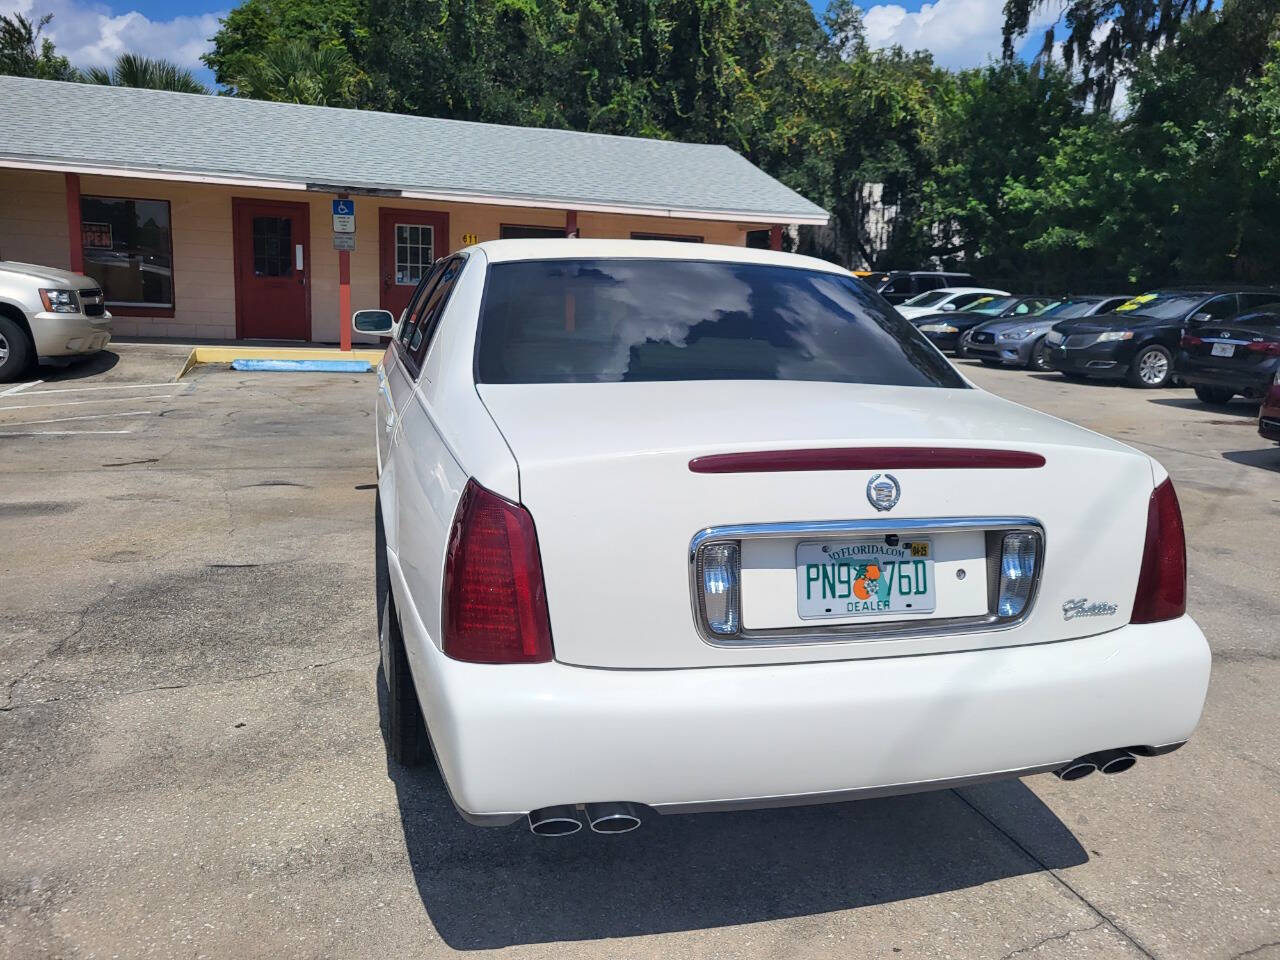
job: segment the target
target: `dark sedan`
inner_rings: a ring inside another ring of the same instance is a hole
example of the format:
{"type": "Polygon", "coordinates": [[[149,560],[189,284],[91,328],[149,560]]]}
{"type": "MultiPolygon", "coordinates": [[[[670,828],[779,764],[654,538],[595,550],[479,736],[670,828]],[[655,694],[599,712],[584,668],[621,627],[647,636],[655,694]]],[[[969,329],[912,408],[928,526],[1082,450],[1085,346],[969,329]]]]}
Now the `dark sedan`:
{"type": "Polygon", "coordinates": [[[1220,325],[1203,325],[1183,336],[1176,366],[1179,378],[1194,388],[1197,397],[1204,403],[1225,404],[1238,394],[1250,399],[1261,399],[1271,387],[1280,368],[1280,302],[1256,311],[1243,313],[1220,325]]]}
{"type": "Polygon", "coordinates": [[[952,352],[963,356],[966,343],[961,342],[963,336],[979,325],[991,320],[1004,317],[1030,317],[1057,303],[1057,299],[1051,297],[985,296],[956,311],[926,315],[910,321],[943,352],[952,352]]]}
{"type": "Polygon", "coordinates": [[[1174,358],[1185,328],[1193,333],[1200,325],[1219,323],[1240,313],[1280,299],[1280,291],[1262,288],[1228,291],[1218,288],[1181,288],[1145,293],[1124,303],[1113,313],[1056,323],[1045,339],[1045,357],[1051,368],[1075,379],[1095,378],[1126,379],[1131,385],[1146,388],[1164,387],[1174,378],[1174,358]]]}
{"type": "Polygon", "coordinates": [[[1039,313],[1029,316],[1017,316],[986,321],[973,329],[963,341],[965,355],[976,358],[988,365],[1001,365],[1044,370],[1049,369],[1044,356],[1044,337],[1057,322],[1109,312],[1127,301],[1129,296],[1078,295],[1069,297],[1039,313]]]}

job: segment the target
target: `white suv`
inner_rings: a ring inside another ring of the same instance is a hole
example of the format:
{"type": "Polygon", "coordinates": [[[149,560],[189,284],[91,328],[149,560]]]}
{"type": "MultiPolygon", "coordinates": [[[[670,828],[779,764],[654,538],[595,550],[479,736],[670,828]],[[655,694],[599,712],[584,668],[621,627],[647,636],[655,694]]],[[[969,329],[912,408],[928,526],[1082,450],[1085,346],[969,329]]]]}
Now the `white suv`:
{"type": "Polygon", "coordinates": [[[62,358],[93,353],[104,349],[111,340],[111,316],[105,309],[103,293],[97,281],[87,276],[55,268],[20,262],[0,260],[0,383],[14,380],[22,376],[37,359],[62,358]]]}

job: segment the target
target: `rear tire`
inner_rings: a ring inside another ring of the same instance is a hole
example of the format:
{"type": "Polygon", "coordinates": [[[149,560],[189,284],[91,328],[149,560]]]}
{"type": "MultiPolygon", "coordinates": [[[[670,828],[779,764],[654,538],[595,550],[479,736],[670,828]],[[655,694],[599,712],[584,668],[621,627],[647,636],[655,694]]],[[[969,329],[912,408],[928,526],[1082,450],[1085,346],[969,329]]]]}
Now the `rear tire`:
{"type": "Polygon", "coordinates": [[[1234,396],[1234,392],[1228,389],[1203,386],[1196,386],[1194,390],[1196,397],[1203,403],[1210,405],[1226,405],[1234,396]]]}
{"type": "Polygon", "coordinates": [[[380,662],[379,676],[381,711],[380,721],[387,753],[391,760],[405,767],[421,767],[432,757],[423,715],[411,674],[398,617],[389,583],[389,573],[385,557],[386,546],[379,505],[376,509],[376,526],[375,545],[378,552],[375,565],[375,591],[378,598],[380,662]]]}
{"type": "Polygon", "coordinates": [[[431,756],[424,720],[410,671],[394,603],[388,595],[383,612],[381,679],[384,687],[382,726],[387,753],[394,762],[406,767],[417,767],[425,765],[431,756]]]}
{"type": "Polygon", "coordinates": [[[34,358],[34,350],[25,330],[18,324],[8,317],[0,314],[0,383],[10,382],[19,378],[29,369],[34,358]]]}
{"type": "Polygon", "coordinates": [[[1158,344],[1152,344],[1140,349],[1131,362],[1127,377],[1130,384],[1143,389],[1156,389],[1166,387],[1172,378],[1172,355],[1168,349],[1158,344]]]}

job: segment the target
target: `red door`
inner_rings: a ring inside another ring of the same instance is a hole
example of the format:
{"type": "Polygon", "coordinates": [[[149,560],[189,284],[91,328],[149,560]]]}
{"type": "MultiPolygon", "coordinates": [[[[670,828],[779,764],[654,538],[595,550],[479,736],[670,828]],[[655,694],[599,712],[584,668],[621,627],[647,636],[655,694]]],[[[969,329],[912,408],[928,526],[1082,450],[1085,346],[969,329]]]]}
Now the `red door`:
{"type": "Polygon", "coordinates": [[[379,210],[381,291],[380,306],[398,317],[407,305],[414,288],[434,260],[448,254],[449,218],[447,213],[427,212],[384,207],[379,210]]]}
{"type": "Polygon", "coordinates": [[[308,287],[309,271],[309,206],[301,203],[233,198],[233,239],[235,259],[237,337],[243,339],[309,340],[311,336],[308,287]]]}

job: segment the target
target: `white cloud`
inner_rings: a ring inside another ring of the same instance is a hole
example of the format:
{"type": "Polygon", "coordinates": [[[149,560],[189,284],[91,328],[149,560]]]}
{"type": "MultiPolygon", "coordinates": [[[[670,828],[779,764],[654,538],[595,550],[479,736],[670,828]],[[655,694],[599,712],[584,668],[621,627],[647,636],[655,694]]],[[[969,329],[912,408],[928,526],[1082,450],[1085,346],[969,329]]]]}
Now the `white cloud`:
{"type": "MultiPolygon", "coordinates": [[[[869,45],[877,48],[899,45],[908,50],[929,50],[938,64],[953,68],[977,66],[1002,53],[1003,0],[937,0],[923,5],[918,11],[910,12],[899,4],[878,4],[864,9],[864,22],[869,45]]],[[[1057,20],[1056,5],[1051,4],[1049,9],[1032,16],[1026,42],[1038,50],[1044,29],[1057,20]]]]}
{"type": "Polygon", "coordinates": [[[163,58],[195,71],[206,81],[210,77],[198,58],[211,47],[210,39],[219,27],[218,21],[226,12],[189,16],[179,16],[169,20],[151,20],[136,10],[116,15],[104,4],[75,0],[0,0],[0,12],[16,12],[33,19],[50,12],[54,18],[45,30],[56,45],[58,51],[78,67],[109,65],[121,53],[130,52],[150,57],[163,58]]]}

